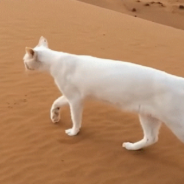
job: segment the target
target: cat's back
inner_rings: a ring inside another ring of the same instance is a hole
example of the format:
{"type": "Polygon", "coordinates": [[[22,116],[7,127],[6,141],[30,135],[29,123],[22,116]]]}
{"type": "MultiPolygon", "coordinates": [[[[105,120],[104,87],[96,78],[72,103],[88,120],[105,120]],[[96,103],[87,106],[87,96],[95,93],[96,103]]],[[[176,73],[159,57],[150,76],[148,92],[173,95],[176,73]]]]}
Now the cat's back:
{"type": "Polygon", "coordinates": [[[132,62],[120,61],[116,60],[99,58],[91,56],[84,55],[80,55],[77,59],[81,68],[81,69],[85,69],[85,71],[95,73],[100,72],[101,75],[105,75],[106,74],[116,76],[116,75],[129,76],[142,76],[144,77],[160,75],[160,76],[165,75],[165,72],[149,67],[143,66],[138,64],[130,63],[132,62]]]}
{"type": "Polygon", "coordinates": [[[160,90],[172,90],[176,88],[179,90],[179,89],[184,90],[184,79],[181,77],[175,76],[160,70],[159,70],[149,67],[124,61],[122,61],[107,59],[97,58],[97,57],[82,55],[84,56],[79,56],[78,59],[80,63],[81,70],[81,74],[85,74],[86,78],[88,76],[92,76],[97,80],[102,78],[104,83],[112,81],[111,82],[115,85],[116,81],[120,81],[124,83],[127,83],[133,86],[139,85],[144,86],[144,85],[151,88],[156,88],[160,90]]]}
{"type": "Polygon", "coordinates": [[[113,60],[109,59],[100,58],[92,56],[86,55],[67,55],[68,59],[67,59],[66,63],[70,63],[71,66],[68,65],[70,69],[73,68],[75,69],[71,71],[73,76],[74,74],[76,78],[85,76],[84,80],[93,79],[95,79],[95,81],[102,81],[105,83],[108,81],[114,83],[117,81],[129,82],[131,84],[137,84],[150,86],[150,85],[161,88],[163,87],[164,89],[169,88],[173,88],[173,86],[178,86],[183,88],[184,84],[184,79],[167,73],[166,72],[149,67],[124,61],[113,60]]]}

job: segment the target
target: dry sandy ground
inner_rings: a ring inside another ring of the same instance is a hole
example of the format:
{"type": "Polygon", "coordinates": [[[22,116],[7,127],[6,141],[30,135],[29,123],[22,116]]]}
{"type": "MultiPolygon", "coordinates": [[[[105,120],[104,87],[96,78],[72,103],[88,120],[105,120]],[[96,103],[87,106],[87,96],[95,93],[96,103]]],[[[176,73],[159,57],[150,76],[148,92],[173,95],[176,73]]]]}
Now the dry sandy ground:
{"type": "Polygon", "coordinates": [[[52,124],[49,117],[50,108],[52,103],[60,94],[49,75],[36,73],[24,73],[23,59],[25,45],[35,47],[41,34],[47,38],[52,49],[79,54],[87,54],[99,57],[124,60],[157,68],[184,77],[184,31],[120,13],[73,0],[64,0],[60,1],[42,0],[27,1],[21,0],[8,0],[0,2],[0,103],[1,120],[0,125],[0,184],[136,184],[184,184],[184,146],[166,127],[162,126],[158,143],[141,151],[128,151],[122,148],[121,144],[125,141],[136,141],[142,138],[142,131],[136,115],[122,112],[99,102],[87,102],[83,117],[83,128],[78,136],[70,137],[65,134],[64,130],[71,127],[71,122],[68,106],[61,110],[62,120],[56,125],[52,124]]]}
{"type": "Polygon", "coordinates": [[[184,0],[132,0],[78,0],[80,1],[92,4],[98,6],[116,11],[133,16],[141,18],[155,22],[180,29],[184,29],[184,0]]]}

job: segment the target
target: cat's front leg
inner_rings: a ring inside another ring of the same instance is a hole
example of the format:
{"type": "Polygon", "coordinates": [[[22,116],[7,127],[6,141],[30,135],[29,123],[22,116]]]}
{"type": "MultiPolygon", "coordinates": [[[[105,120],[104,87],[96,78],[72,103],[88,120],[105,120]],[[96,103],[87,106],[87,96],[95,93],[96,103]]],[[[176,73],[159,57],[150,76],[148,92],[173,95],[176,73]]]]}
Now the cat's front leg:
{"type": "Polygon", "coordinates": [[[69,134],[67,135],[72,136],[77,135],[80,130],[81,127],[82,117],[83,106],[82,101],[81,99],[74,99],[70,101],[69,102],[71,114],[72,124],[73,122],[73,127],[71,129],[65,130],[66,134],[69,134]]]}
{"type": "Polygon", "coordinates": [[[68,104],[68,101],[65,96],[62,96],[58,98],[53,102],[50,112],[50,116],[53,123],[59,122],[60,118],[60,108],[63,106],[68,104]]]}

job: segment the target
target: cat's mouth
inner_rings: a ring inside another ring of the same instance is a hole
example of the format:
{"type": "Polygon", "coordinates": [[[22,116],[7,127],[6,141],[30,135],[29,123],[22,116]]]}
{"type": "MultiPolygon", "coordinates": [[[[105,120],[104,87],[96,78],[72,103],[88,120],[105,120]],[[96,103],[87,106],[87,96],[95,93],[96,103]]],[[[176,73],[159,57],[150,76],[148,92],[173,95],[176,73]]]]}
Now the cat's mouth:
{"type": "Polygon", "coordinates": [[[26,64],[28,63],[25,63],[25,64],[26,68],[29,70],[35,70],[31,68],[26,64]]]}

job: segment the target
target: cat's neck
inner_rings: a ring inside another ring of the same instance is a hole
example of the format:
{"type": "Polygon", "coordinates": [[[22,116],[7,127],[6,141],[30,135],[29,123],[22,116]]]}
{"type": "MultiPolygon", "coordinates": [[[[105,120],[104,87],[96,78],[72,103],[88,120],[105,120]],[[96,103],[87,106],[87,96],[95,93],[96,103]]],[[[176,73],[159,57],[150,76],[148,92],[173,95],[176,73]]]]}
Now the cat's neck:
{"type": "Polygon", "coordinates": [[[67,53],[56,51],[50,49],[40,48],[42,49],[37,49],[38,55],[38,59],[41,63],[41,65],[40,70],[49,72],[50,74],[53,67],[57,67],[58,64],[57,64],[59,61],[61,65],[62,63],[61,64],[62,60],[62,56],[63,58],[67,53]]]}

